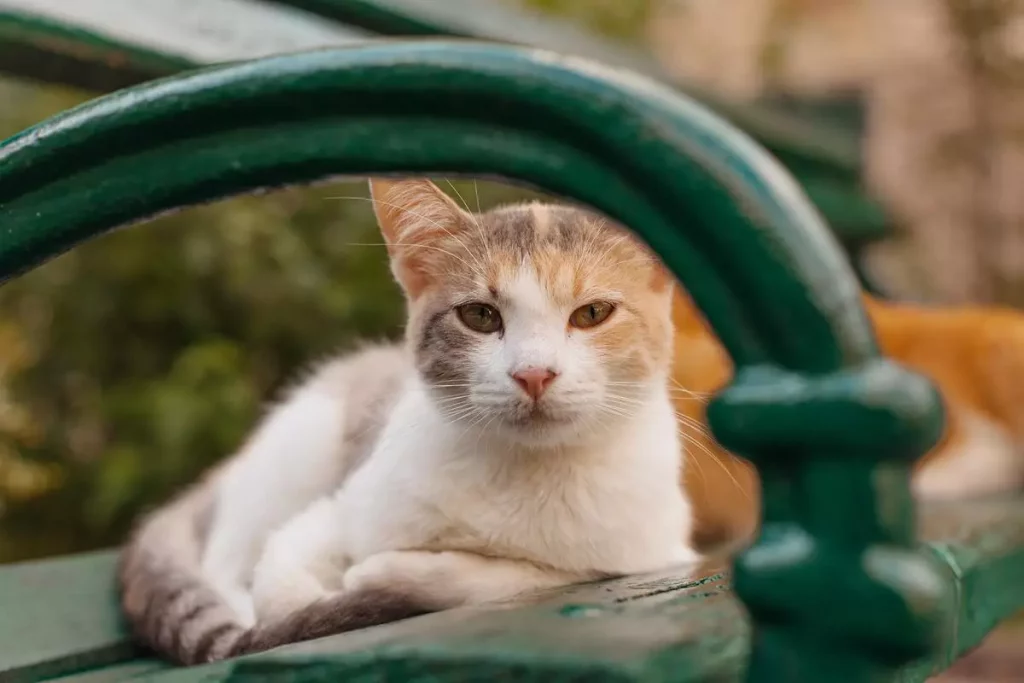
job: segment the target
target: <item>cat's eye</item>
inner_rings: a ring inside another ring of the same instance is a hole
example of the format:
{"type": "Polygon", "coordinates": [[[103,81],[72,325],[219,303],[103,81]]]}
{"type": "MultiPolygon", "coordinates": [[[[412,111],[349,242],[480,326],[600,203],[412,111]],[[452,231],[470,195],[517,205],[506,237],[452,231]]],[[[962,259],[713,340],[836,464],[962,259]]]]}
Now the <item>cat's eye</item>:
{"type": "Polygon", "coordinates": [[[578,308],[570,315],[569,322],[573,327],[583,329],[595,327],[608,319],[615,309],[615,305],[609,302],[597,301],[585,305],[578,308]]]}
{"type": "Polygon", "coordinates": [[[487,304],[479,303],[469,303],[457,307],[456,311],[459,318],[466,326],[475,331],[487,334],[498,332],[502,327],[502,319],[496,308],[487,304]]]}

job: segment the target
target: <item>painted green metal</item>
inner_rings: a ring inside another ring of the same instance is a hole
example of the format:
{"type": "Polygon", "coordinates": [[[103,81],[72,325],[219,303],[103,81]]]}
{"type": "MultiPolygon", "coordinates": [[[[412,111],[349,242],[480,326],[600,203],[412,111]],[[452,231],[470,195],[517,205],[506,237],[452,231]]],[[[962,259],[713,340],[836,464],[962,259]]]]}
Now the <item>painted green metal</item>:
{"type": "MultiPolygon", "coordinates": [[[[294,50],[347,45],[375,34],[400,35],[461,36],[546,48],[595,59],[665,80],[661,68],[646,52],[599,37],[570,23],[544,16],[511,3],[491,0],[276,0],[259,4],[218,0],[151,0],[143,4],[127,0],[79,0],[72,6],[61,0],[5,0],[7,5],[34,9],[34,13],[0,11],[0,70],[106,92],[209,63],[244,60],[294,50]]],[[[687,92],[739,126],[768,148],[797,178],[851,254],[890,234],[888,216],[859,188],[860,156],[858,135],[844,126],[831,125],[790,106],[739,105],[690,88],[687,92]]]]}
{"type": "Polygon", "coordinates": [[[0,571],[0,671],[0,681],[32,681],[131,660],[139,654],[123,628],[114,591],[114,556],[110,553],[81,555],[70,561],[51,561],[8,566],[0,571]]]}
{"type": "Polygon", "coordinates": [[[756,621],[749,681],[868,680],[931,653],[950,626],[953,583],[933,554],[913,549],[908,463],[934,442],[941,429],[939,401],[930,383],[880,358],[850,267],[820,217],[785,170],[748,137],[690,99],[634,74],[547,52],[464,42],[393,42],[277,57],[207,70],[116,93],[60,115],[3,143],[0,155],[0,278],[12,277],[95,235],[175,208],[268,187],[315,181],[332,175],[434,173],[509,177],[592,205],[636,230],[685,284],[737,364],[736,380],[710,407],[711,428],[722,443],[754,461],[764,479],[765,520],[762,536],[737,562],[736,589],[756,621]]]}
{"type": "MultiPolygon", "coordinates": [[[[730,586],[729,577],[712,562],[691,572],[636,577],[557,591],[512,609],[454,611],[333,637],[235,661],[179,671],[134,651],[120,622],[113,579],[114,552],[0,568],[0,598],[8,609],[0,613],[0,680],[105,683],[137,677],[159,683],[244,680],[341,681],[418,680],[509,680],[665,683],[742,680],[750,646],[750,625],[730,586]]],[[[919,683],[946,667],[1024,600],[1024,499],[933,505],[922,510],[921,528],[928,548],[957,586],[956,619],[943,635],[943,645],[929,656],[876,679],[893,683],[919,683]]]]}
{"type": "Polygon", "coordinates": [[[9,73],[37,75],[51,81],[98,91],[110,91],[156,78],[178,73],[195,65],[187,59],[117,42],[70,24],[45,17],[7,11],[0,13],[0,69],[9,73]]]}

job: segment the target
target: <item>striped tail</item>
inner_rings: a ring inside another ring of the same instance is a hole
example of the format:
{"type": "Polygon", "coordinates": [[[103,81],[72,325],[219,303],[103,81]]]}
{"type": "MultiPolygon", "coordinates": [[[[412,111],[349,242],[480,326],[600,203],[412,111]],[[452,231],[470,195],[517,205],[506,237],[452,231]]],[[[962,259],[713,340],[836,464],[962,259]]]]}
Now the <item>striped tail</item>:
{"type": "Polygon", "coordinates": [[[262,651],[283,645],[386,623],[442,609],[426,597],[380,589],[341,594],[304,608],[277,622],[248,629],[201,572],[202,528],[213,504],[213,487],[201,483],[143,520],[122,552],[118,568],[118,581],[122,608],[138,641],[174,664],[195,665],[262,651]]]}
{"type": "Polygon", "coordinates": [[[280,621],[264,626],[257,626],[247,633],[236,645],[234,654],[248,654],[268,650],[285,644],[311,640],[418,616],[443,609],[442,605],[425,596],[406,593],[396,589],[368,589],[360,591],[340,594],[313,604],[292,614],[280,621]]]}
{"type": "Polygon", "coordinates": [[[122,552],[118,568],[118,581],[122,608],[138,641],[174,663],[190,665],[214,661],[231,655],[248,630],[238,620],[234,612],[201,574],[200,561],[202,547],[200,527],[209,514],[213,499],[213,489],[203,482],[143,520],[122,552]]]}

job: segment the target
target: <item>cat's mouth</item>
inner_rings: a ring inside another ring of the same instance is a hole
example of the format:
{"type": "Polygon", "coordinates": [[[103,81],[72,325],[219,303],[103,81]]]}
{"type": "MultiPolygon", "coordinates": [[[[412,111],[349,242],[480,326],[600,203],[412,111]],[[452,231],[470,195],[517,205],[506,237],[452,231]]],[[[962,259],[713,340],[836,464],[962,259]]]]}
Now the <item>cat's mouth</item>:
{"type": "Polygon", "coordinates": [[[516,426],[525,427],[542,427],[563,424],[570,421],[566,416],[557,414],[548,407],[541,403],[534,403],[534,404],[522,406],[515,414],[510,421],[516,426]]]}

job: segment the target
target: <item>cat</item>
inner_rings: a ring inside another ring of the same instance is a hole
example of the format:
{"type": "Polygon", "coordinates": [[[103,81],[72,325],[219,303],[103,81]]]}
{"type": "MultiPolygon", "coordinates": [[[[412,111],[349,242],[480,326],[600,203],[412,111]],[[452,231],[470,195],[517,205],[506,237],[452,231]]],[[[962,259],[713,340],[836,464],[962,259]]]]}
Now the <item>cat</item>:
{"type": "MultiPolygon", "coordinates": [[[[864,293],[861,298],[884,355],[932,380],[943,398],[946,426],[939,443],[912,465],[912,492],[919,501],[963,499],[1020,491],[1024,486],[1024,366],[1020,349],[1024,348],[1024,314],[1010,309],[986,307],[929,307],[883,300],[864,293]]],[[[688,391],[672,394],[687,443],[683,482],[694,511],[694,544],[707,553],[719,547],[736,549],[752,541],[759,523],[759,484],[754,466],[722,449],[708,433],[704,411],[706,399],[732,379],[732,362],[686,292],[677,288],[673,309],[675,333],[672,381],[688,391]]]]}
{"type": "Polygon", "coordinates": [[[700,559],[690,544],[691,509],[679,481],[682,460],[668,378],[673,352],[672,307],[674,280],[649,249],[623,228],[587,209],[534,202],[470,214],[428,180],[372,180],[370,193],[395,277],[406,296],[408,319],[404,343],[371,347],[321,365],[274,407],[237,452],[177,498],[142,520],[123,551],[118,571],[122,608],[138,639],[168,659],[185,664],[205,662],[437,610],[510,599],[531,591],[682,565],[700,559]]]}

